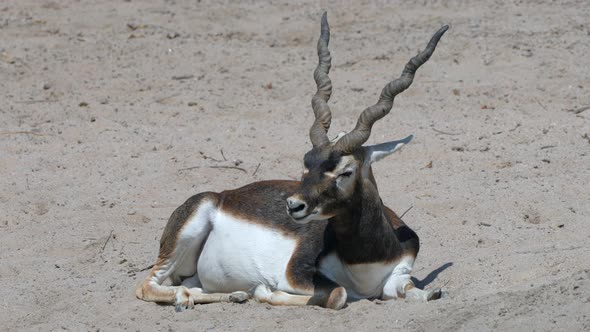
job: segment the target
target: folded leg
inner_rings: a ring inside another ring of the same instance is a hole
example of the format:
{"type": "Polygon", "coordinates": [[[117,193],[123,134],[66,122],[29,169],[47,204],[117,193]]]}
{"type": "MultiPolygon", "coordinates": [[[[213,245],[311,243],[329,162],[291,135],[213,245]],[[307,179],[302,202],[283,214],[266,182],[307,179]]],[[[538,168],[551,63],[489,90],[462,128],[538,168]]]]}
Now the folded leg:
{"type": "Polygon", "coordinates": [[[256,287],[253,291],[252,297],[256,300],[263,303],[268,303],[272,305],[301,306],[308,305],[316,305],[337,310],[342,308],[346,304],[347,296],[345,288],[340,286],[320,275],[316,274],[313,278],[313,289],[301,290],[297,292],[309,295],[301,295],[291,294],[284,291],[277,290],[273,291],[267,286],[263,284],[256,287]]]}
{"type": "Polygon", "coordinates": [[[396,298],[409,298],[428,301],[441,298],[442,293],[441,289],[437,289],[430,291],[422,290],[416,287],[411,279],[410,273],[411,273],[414,260],[414,257],[405,257],[396,267],[385,284],[382,297],[383,300],[388,300],[396,298]]]}

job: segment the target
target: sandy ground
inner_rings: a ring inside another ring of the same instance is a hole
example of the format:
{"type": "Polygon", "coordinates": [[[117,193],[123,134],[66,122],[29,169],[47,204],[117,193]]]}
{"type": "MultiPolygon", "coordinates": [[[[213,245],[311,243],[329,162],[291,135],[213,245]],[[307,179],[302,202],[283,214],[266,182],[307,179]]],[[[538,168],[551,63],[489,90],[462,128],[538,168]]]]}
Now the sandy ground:
{"type": "Polygon", "coordinates": [[[590,2],[583,0],[504,3],[500,1],[409,1],[393,4],[350,1],[290,4],[278,2],[180,1],[1,1],[0,5],[0,283],[0,324],[2,330],[345,330],[590,330],[590,110],[576,114],[571,111],[590,104],[590,2]],[[423,288],[446,287],[451,297],[431,303],[359,301],[338,312],[315,307],[271,307],[260,303],[204,305],[178,315],[173,308],[135,300],[134,287],[149,271],[140,271],[155,261],[162,229],[173,209],[198,191],[231,189],[261,179],[298,179],[302,156],[310,146],[307,131],[313,119],[309,102],[315,89],[312,77],[321,10],[327,9],[332,28],[333,133],[351,130],[360,111],[374,102],[383,85],[401,72],[404,65],[443,23],[452,25],[429,62],[420,69],[412,87],[397,98],[391,114],[376,125],[370,143],[416,135],[413,143],[375,168],[383,201],[399,213],[413,207],[403,219],[420,234],[422,246],[414,274],[423,288]],[[209,167],[236,165],[246,171],[209,167]]]}

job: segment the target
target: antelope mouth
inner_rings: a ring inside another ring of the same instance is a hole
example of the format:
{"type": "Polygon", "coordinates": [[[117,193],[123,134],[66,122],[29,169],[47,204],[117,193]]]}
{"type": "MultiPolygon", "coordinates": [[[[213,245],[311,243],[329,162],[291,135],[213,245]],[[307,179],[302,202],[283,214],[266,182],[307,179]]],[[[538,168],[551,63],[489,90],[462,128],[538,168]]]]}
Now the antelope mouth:
{"type": "Polygon", "coordinates": [[[292,215],[292,217],[295,221],[299,221],[309,217],[317,214],[317,212],[313,212],[305,216],[301,217],[293,217],[292,215]]]}
{"type": "Polygon", "coordinates": [[[306,215],[297,217],[292,214],[290,215],[294,222],[302,224],[305,223],[315,219],[313,218],[318,215],[318,211],[314,211],[306,215]]]}

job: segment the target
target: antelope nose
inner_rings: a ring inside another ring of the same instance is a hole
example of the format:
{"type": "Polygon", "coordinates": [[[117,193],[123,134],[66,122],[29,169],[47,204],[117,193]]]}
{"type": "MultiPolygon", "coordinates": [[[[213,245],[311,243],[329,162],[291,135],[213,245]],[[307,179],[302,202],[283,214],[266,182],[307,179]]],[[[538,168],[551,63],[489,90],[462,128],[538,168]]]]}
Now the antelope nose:
{"type": "Polygon", "coordinates": [[[289,197],[288,199],[287,197],[287,208],[289,213],[294,213],[305,210],[307,206],[305,202],[297,198],[293,197],[289,197]]]}

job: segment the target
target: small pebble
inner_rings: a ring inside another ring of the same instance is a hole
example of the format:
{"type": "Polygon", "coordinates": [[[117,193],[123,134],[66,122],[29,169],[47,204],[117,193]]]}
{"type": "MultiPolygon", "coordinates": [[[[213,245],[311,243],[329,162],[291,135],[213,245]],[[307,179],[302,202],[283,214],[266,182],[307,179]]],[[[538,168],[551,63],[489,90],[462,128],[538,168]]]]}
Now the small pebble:
{"type": "Polygon", "coordinates": [[[174,39],[180,36],[180,34],[176,32],[171,32],[167,34],[167,38],[170,39],[174,39]]]}

